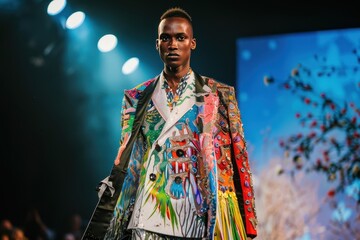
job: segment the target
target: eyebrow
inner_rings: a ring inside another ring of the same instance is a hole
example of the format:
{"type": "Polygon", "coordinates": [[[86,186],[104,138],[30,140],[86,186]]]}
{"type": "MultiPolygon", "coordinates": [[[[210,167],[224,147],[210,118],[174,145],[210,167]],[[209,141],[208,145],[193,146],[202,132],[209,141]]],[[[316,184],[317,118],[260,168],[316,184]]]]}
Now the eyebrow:
{"type": "MultiPolygon", "coordinates": [[[[184,36],[182,35],[188,36],[188,34],[184,32],[180,32],[180,33],[173,34],[176,36],[184,36]]],[[[172,34],[168,33],[162,33],[159,35],[160,37],[166,35],[164,36],[169,36],[172,34]]]]}

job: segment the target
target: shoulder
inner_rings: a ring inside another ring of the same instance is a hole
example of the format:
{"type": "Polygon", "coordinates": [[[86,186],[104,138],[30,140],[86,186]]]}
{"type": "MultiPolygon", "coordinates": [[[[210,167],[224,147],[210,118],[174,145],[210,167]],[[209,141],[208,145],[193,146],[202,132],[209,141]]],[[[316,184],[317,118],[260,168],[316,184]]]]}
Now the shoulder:
{"type": "Polygon", "coordinates": [[[125,95],[131,98],[135,98],[136,99],[138,98],[140,93],[153,82],[158,78],[156,77],[153,78],[139,84],[133,88],[132,89],[128,89],[124,91],[125,95]]]}
{"type": "Polygon", "coordinates": [[[206,85],[207,85],[214,91],[229,91],[233,92],[234,91],[234,87],[230,85],[216,79],[209,77],[205,76],[201,76],[204,80],[206,85]]]}

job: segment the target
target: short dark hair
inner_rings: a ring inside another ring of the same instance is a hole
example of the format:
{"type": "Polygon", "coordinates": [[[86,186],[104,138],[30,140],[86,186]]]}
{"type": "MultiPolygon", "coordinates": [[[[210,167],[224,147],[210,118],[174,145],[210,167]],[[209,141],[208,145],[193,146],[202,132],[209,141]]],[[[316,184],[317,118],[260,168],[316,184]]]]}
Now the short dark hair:
{"type": "Polygon", "coordinates": [[[179,7],[173,7],[164,12],[160,18],[160,21],[167,18],[175,17],[179,17],[184,18],[188,20],[190,24],[192,23],[192,19],[190,15],[183,9],[179,7]]]}

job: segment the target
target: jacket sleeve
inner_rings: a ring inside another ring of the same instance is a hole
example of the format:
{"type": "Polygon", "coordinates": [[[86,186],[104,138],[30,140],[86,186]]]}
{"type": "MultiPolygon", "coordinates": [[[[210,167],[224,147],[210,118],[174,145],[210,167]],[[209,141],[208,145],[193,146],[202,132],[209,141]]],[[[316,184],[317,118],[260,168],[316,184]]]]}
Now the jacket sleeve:
{"type": "Polygon", "coordinates": [[[247,152],[246,145],[241,117],[236,98],[234,87],[229,87],[227,107],[232,145],[233,155],[234,179],[233,177],[237,197],[239,206],[244,223],[247,236],[253,238],[257,236],[257,229],[256,231],[257,221],[255,205],[255,201],[252,178],[252,174],[250,170],[250,166],[247,152]]]}
{"type": "Polygon", "coordinates": [[[136,108],[135,110],[133,102],[129,96],[129,95],[128,91],[124,91],[124,96],[122,101],[121,118],[121,129],[120,146],[115,161],[115,165],[118,165],[120,162],[120,157],[126,146],[131,134],[133,122],[134,122],[136,108]]]}

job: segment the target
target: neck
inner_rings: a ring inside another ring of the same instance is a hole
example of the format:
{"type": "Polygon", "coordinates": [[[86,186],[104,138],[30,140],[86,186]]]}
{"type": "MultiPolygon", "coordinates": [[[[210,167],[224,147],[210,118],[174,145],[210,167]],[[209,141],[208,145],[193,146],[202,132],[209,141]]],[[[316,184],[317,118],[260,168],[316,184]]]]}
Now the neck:
{"type": "Polygon", "coordinates": [[[174,69],[169,67],[165,67],[164,71],[164,75],[170,87],[173,91],[176,91],[178,85],[182,77],[184,77],[191,69],[189,66],[188,67],[180,69],[174,69]]]}
{"type": "Polygon", "coordinates": [[[181,78],[187,74],[190,70],[191,69],[190,66],[189,66],[174,68],[167,66],[165,66],[164,71],[165,76],[168,81],[175,81],[179,82],[181,78]]]}

